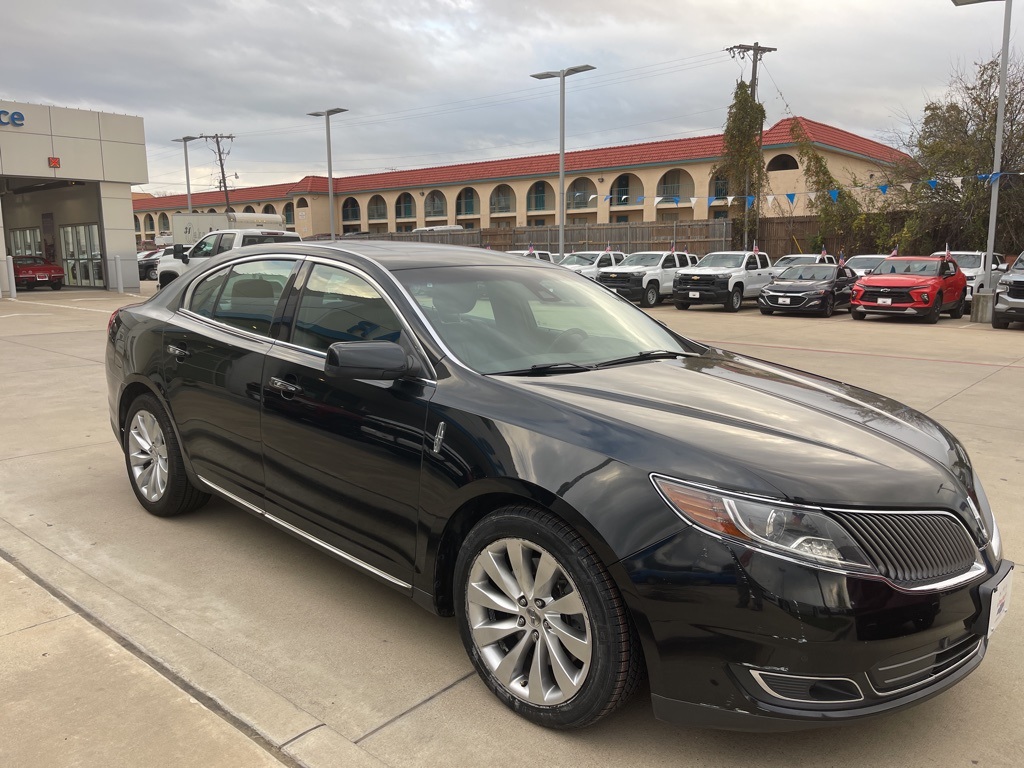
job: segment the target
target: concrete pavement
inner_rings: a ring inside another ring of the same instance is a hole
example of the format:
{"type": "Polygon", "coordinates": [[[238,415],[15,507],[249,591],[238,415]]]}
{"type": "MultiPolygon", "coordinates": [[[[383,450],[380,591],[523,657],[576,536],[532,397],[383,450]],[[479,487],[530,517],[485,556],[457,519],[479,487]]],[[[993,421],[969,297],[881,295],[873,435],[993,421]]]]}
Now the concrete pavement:
{"type": "MultiPolygon", "coordinates": [[[[452,622],[430,616],[399,595],[222,502],[214,502],[198,514],[165,521],[143,514],[131,494],[107,420],[102,360],[105,323],[113,308],[139,298],[81,291],[24,294],[0,306],[0,766],[267,765],[349,766],[500,765],[511,763],[729,766],[825,764],[839,766],[1018,765],[1024,750],[1024,715],[1018,695],[1024,681],[1024,603],[1017,599],[980,669],[960,686],[922,706],[882,720],[823,733],[760,736],[679,729],[653,721],[645,690],[622,712],[593,729],[568,735],[532,727],[500,706],[470,671],[452,622]]],[[[748,354],[829,375],[896,397],[938,418],[966,442],[997,512],[1010,558],[1024,561],[1024,530],[1017,501],[1024,484],[1024,454],[1012,404],[1024,388],[1024,334],[944,318],[937,327],[882,319],[763,317],[749,306],[734,316],[709,307],[682,312],[663,305],[650,314],[688,335],[748,354]]]]}

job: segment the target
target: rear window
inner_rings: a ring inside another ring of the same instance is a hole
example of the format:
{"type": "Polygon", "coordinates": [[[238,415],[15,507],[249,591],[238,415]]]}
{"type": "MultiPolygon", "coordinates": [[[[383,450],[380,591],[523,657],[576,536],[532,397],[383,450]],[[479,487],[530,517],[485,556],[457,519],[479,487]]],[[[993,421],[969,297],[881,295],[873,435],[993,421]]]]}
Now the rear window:
{"type": "Polygon", "coordinates": [[[241,246],[255,245],[273,243],[294,242],[302,239],[298,236],[293,234],[263,234],[259,235],[243,235],[242,239],[241,246]]]}

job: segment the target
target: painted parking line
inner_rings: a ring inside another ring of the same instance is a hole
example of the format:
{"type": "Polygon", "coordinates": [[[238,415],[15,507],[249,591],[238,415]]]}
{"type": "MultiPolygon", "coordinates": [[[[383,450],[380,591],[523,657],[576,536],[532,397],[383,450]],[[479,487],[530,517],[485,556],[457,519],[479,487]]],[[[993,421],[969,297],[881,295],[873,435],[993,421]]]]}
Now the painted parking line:
{"type": "Polygon", "coordinates": [[[53,313],[12,313],[8,314],[4,314],[0,315],[0,319],[15,317],[45,316],[49,316],[53,313]]]}
{"type": "MultiPolygon", "coordinates": [[[[110,314],[115,310],[111,309],[99,309],[87,307],[81,307],[64,304],[53,303],[49,302],[41,302],[36,301],[32,302],[27,302],[26,305],[31,306],[38,306],[71,309],[82,311],[89,311],[110,314]]],[[[21,299],[8,299],[11,301],[20,303],[21,299]]]]}

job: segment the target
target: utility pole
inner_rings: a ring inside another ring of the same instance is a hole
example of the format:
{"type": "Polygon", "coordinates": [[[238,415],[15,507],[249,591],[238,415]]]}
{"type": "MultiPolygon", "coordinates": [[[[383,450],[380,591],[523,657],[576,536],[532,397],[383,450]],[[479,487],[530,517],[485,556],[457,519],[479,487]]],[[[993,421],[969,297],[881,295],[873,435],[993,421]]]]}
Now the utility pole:
{"type": "Polygon", "coordinates": [[[209,135],[201,134],[199,138],[202,138],[208,141],[213,140],[216,147],[215,151],[220,169],[221,179],[220,183],[224,193],[226,208],[230,208],[229,192],[227,184],[225,169],[225,159],[231,150],[222,147],[221,141],[233,141],[235,137],[232,135],[219,134],[209,135]]]}
{"type": "MultiPolygon", "coordinates": [[[[760,59],[764,53],[775,52],[778,48],[761,46],[757,41],[752,45],[743,44],[734,46],[727,49],[734,58],[738,55],[744,59],[748,54],[752,57],[751,94],[753,101],[757,104],[757,70],[760,59]]],[[[755,231],[759,224],[760,186],[760,173],[755,194],[755,231]]],[[[745,199],[744,220],[744,251],[748,245],[747,239],[748,235],[748,215],[749,209],[745,199]]],[[[763,138],[763,122],[758,133],[759,156],[757,161],[762,162],[761,150],[763,138]]],[[[748,169],[745,185],[745,198],[750,196],[750,182],[748,169]]]]}

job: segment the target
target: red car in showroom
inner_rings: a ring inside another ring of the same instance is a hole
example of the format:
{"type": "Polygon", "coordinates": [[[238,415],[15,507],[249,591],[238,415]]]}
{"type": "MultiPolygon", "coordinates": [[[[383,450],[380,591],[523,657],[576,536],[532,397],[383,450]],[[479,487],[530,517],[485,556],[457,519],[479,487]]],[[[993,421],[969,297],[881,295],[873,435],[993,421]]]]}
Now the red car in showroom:
{"type": "Polygon", "coordinates": [[[850,311],[854,320],[863,320],[869,314],[923,317],[927,323],[937,323],[941,312],[948,312],[953,319],[963,317],[967,280],[954,260],[942,257],[908,256],[890,256],[884,260],[870,273],[861,278],[853,287],[850,311]]]}
{"type": "Polygon", "coordinates": [[[48,286],[55,291],[61,289],[65,280],[65,272],[63,268],[38,256],[15,256],[13,260],[16,288],[30,290],[38,286],[48,286]]]}

